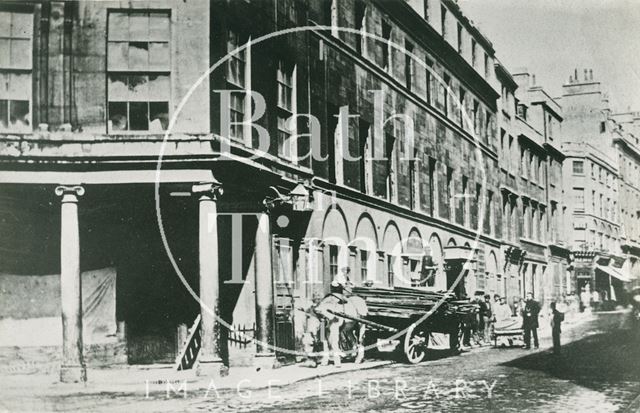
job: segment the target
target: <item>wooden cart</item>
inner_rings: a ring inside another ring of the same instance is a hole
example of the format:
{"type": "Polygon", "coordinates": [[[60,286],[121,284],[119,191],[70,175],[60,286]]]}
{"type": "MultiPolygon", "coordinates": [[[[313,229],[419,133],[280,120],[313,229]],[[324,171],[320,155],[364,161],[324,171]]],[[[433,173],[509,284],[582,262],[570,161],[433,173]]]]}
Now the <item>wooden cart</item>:
{"type": "Polygon", "coordinates": [[[357,287],[353,289],[353,294],[361,297],[367,302],[368,314],[365,319],[355,319],[351,317],[346,317],[367,324],[367,343],[375,343],[379,340],[391,340],[399,342],[396,349],[400,351],[406,361],[412,364],[419,363],[425,358],[429,343],[429,334],[434,333],[443,333],[448,334],[450,338],[449,342],[450,350],[458,352],[460,343],[462,319],[469,305],[474,306],[467,301],[455,301],[451,294],[426,291],[414,288],[387,288],[357,287]]]}

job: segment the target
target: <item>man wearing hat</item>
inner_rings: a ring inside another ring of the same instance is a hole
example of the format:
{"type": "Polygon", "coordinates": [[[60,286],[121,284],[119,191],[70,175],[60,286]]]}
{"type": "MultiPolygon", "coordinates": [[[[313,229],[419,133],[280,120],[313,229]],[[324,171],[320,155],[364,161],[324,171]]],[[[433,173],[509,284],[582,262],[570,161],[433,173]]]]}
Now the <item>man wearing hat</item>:
{"type": "Polygon", "coordinates": [[[330,290],[332,294],[342,294],[349,297],[352,293],[353,282],[352,284],[349,277],[350,271],[350,267],[343,267],[340,273],[336,274],[336,275],[330,285],[330,290]]]}
{"type": "MultiPolygon", "coordinates": [[[[343,267],[340,273],[337,273],[330,285],[330,299],[322,301],[319,305],[315,307],[315,312],[328,321],[328,334],[327,338],[329,350],[336,367],[340,367],[341,363],[341,357],[344,355],[340,349],[339,343],[340,329],[345,321],[342,317],[339,317],[329,311],[334,307],[336,302],[343,306],[348,302],[347,297],[351,296],[353,284],[349,280],[350,269],[347,267],[343,267]]],[[[328,363],[327,352],[321,362],[322,366],[328,363]]]]}
{"type": "Polygon", "coordinates": [[[524,307],[522,310],[523,324],[524,334],[525,348],[529,349],[531,346],[531,336],[533,336],[534,345],[536,349],[539,347],[539,343],[537,331],[538,325],[538,316],[540,312],[540,305],[533,297],[533,293],[527,292],[526,296],[527,298],[525,302],[524,307]]]}

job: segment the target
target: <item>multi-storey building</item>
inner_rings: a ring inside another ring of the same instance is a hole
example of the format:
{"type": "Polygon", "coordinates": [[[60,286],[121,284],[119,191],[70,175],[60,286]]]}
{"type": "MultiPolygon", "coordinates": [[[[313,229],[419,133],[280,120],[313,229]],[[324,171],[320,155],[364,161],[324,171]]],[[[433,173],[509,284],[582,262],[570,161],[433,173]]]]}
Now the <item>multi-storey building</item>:
{"type": "Polygon", "coordinates": [[[103,364],[169,362],[179,353],[189,326],[194,325],[201,336],[199,363],[204,372],[242,363],[272,364],[275,358],[298,348],[306,317],[297,310],[306,301],[325,293],[342,266],[350,266],[352,282],[388,286],[409,285],[435,290],[454,288],[459,295],[503,291],[496,116],[498,94],[494,88],[494,51],[490,42],[467,20],[452,0],[376,1],[281,0],[260,2],[192,1],[21,2],[0,4],[2,40],[9,52],[1,60],[0,139],[3,233],[12,234],[1,246],[2,323],[12,323],[12,344],[51,345],[53,361],[62,345],[61,376],[66,382],[84,378],[86,360],[103,364]],[[32,337],[33,329],[43,331],[42,338],[32,337]]]}
{"type": "Polygon", "coordinates": [[[522,279],[520,270],[525,253],[520,244],[519,240],[520,232],[519,228],[520,176],[519,150],[516,115],[516,103],[515,92],[518,85],[510,73],[501,63],[497,62],[495,66],[496,80],[500,85],[501,95],[498,103],[499,113],[500,141],[499,158],[501,171],[501,182],[502,232],[504,264],[503,287],[500,292],[502,296],[510,296],[511,304],[521,296],[522,279]]]}
{"type": "Polygon", "coordinates": [[[640,253],[640,189],[638,183],[640,179],[640,146],[638,136],[640,136],[640,118],[637,112],[612,114],[604,128],[610,128],[614,134],[613,143],[617,153],[617,159],[619,171],[618,200],[618,206],[615,210],[620,214],[619,218],[621,226],[621,246],[623,253],[627,254],[628,259],[625,263],[624,272],[631,277],[632,286],[640,285],[640,265],[639,261],[640,253]]]}
{"type": "MultiPolygon", "coordinates": [[[[173,124],[167,140],[161,174],[155,175],[164,135],[181,99],[209,68],[209,3],[205,1],[182,3],[171,1],[137,2],[1,2],[0,7],[0,77],[1,227],[5,236],[1,242],[2,331],[10,331],[1,348],[41,346],[50,362],[61,365],[61,378],[65,381],[81,380],[85,374],[85,360],[93,364],[166,362],[174,360],[178,326],[192,323],[201,306],[191,298],[167,259],[155,216],[154,186],[157,181],[166,232],[187,284],[199,290],[206,304],[212,306],[205,284],[217,280],[217,269],[211,264],[215,243],[204,221],[199,223],[198,208],[205,213],[212,204],[211,193],[203,193],[201,199],[171,196],[191,189],[192,184],[213,181],[210,161],[214,155],[209,112],[209,79],[204,77],[173,124]],[[198,230],[200,226],[202,255],[198,260],[198,230]]],[[[202,318],[211,326],[207,312],[202,318]]],[[[204,345],[205,355],[212,345],[204,345]]]]}
{"type": "Polygon", "coordinates": [[[592,71],[586,69],[582,78],[579,78],[577,69],[567,84],[563,85],[563,94],[561,101],[565,117],[563,124],[563,139],[562,148],[567,157],[564,168],[564,178],[571,217],[571,245],[575,261],[575,280],[577,291],[587,290],[591,291],[596,290],[605,298],[621,297],[623,293],[622,282],[629,279],[623,268],[626,257],[621,248],[623,237],[621,230],[620,202],[620,175],[617,151],[613,143],[616,134],[610,129],[608,101],[602,90],[600,82],[594,80],[592,71]]]}
{"type": "MultiPolygon", "coordinates": [[[[562,133],[562,110],[558,103],[540,86],[535,83],[535,76],[525,70],[513,75],[520,87],[516,90],[518,119],[521,126],[519,140],[520,145],[521,167],[529,171],[528,188],[524,185],[523,195],[526,199],[523,206],[523,225],[531,227],[523,230],[523,241],[529,256],[537,257],[537,262],[529,264],[534,268],[542,264],[540,277],[524,283],[526,292],[531,291],[546,305],[552,300],[556,300],[573,290],[569,282],[569,250],[566,244],[566,218],[567,208],[564,202],[564,189],[562,183],[562,168],[565,157],[560,148],[560,137],[562,133]],[[524,213],[528,209],[529,217],[524,213]]],[[[526,173],[522,173],[520,177],[526,177],[526,173]]]]}
{"type": "Polygon", "coordinates": [[[496,74],[501,85],[500,140],[500,154],[502,173],[503,236],[504,242],[505,265],[511,274],[506,278],[516,280],[513,290],[513,296],[520,297],[531,291],[544,305],[568,292],[567,279],[569,260],[569,250],[563,246],[565,235],[561,224],[564,209],[562,182],[561,178],[564,155],[559,149],[558,140],[562,119],[560,106],[541,87],[536,85],[532,75],[524,70],[512,75],[500,64],[496,64],[496,74]]]}

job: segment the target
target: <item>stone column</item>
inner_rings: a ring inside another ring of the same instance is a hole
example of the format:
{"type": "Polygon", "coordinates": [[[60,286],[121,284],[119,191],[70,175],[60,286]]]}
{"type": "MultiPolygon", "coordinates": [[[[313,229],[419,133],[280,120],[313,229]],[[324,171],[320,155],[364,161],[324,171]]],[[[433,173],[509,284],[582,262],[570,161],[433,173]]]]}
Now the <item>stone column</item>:
{"type": "Polygon", "coordinates": [[[256,284],[255,288],[256,316],[256,332],[255,336],[257,341],[256,364],[263,367],[273,367],[275,362],[274,339],[274,286],[272,260],[272,251],[270,217],[268,212],[263,212],[258,215],[258,226],[256,231],[255,248],[255,257],[256,273],[255,280],[256,284]]]}
{"type": "Polygon", "coordinates": [[[83,382],[87,380],[86,369],[83,357],[82,299],[80,265],[80,255],[78,205],[78,196],[84,195],[84,188],[80,186],[58,186],[55,190],[56,195],[61,196],[61,248],[60,265],[61,277],[60,281],[61,291],[61,305],[63,336],[60,378],[61,382],[83,382]]]}
{"type": "Polygon", "coordinates": [[[313,298],[314,294],[321,298],[324,296],[323,292],[323,270],[324,266],[323,257],[323,241],[318,238],[306,238],[305,243],[307,246],[307,277],[305,281],[307,284],[307,293],[309,298],[313,298]]]}
{"type": "Polygon", "coordinates": [[[223,365],[222,358],[220,357],[219,340],[220,335],[217,317],[219,316],[219,267],[217,217],[217,199],[223,193],[219,182],[198,184],[193,186],[193,193],[199,196],[199,281],[201,325],[201,346],[198,359],[196,374],[204,376],[220,375],[223,365]]]}

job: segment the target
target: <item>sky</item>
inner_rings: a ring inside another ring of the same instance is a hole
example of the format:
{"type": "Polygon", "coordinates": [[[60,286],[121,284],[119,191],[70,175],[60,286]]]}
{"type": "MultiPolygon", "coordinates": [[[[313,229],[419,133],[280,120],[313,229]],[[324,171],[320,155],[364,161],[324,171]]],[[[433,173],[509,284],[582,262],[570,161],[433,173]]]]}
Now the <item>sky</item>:
{"type": "Polygon", "coordinates": [[[579,76],[583,78],[583,69],[593,69],[594,80],[602,82],[603,88],[609,95],[613,112],[623,112],[629,109],[640,111],[640,0],[457,0],[464,12],[493,44],[498,58],[509,70],[525,67],[536,76],[536,84],[544,87],[553,97],[562,95],[562,88],[577,67],[579,76]]]}

